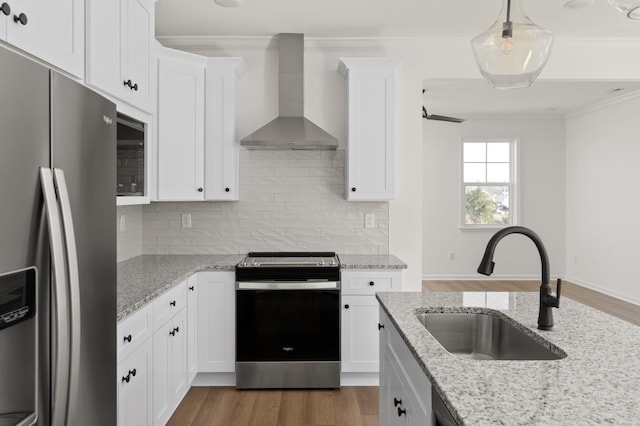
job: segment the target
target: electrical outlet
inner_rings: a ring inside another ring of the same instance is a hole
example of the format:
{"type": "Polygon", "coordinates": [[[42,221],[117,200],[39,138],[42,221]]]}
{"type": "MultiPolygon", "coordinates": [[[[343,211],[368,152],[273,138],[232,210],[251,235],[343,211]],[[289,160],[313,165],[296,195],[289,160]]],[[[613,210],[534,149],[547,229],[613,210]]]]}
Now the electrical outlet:
{"type": "Polygon", "coordinates": [[[122,232],[126,230],[126,216],[123,214],[119,216],[119,231],[122,232]]]}
{"type": "Polygon", "coordinates": [[[191,228],[192,224],[191,219],[191,213],[182,213],[181,217],[182,227],[183,228],[191,228]]]}
{"type": "Polygon", "coordinates": [[[366,213],[365,216],[365,228],[375,228],[375,214],[373,213],[366,213]]]}
{"type": "Polygon", "coordinates": [[[448,256],[449,260],[453,261],[454,259],[455,261],[455,253],[456,252],[452,251],[450,252],[449,252],[448,256]]]}

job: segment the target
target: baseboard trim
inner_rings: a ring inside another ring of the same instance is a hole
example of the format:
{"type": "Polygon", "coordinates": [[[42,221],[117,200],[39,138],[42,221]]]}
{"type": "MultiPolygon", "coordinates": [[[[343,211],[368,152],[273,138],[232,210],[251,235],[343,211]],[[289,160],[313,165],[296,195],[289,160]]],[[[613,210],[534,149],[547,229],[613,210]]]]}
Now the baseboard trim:
{"type": "MultiPolygon", "coordinates": [[[[235,387],[236,383],[235,373],[198,373],[191,384],[194,387],[205,387],[209,386],[214,387],[235,387]]],[[[341,375],[341,386],[379,386],[379,372],[355,373],[347,373],[343,372],[341,375]]]]}
{"type": "Polygon", "coordinates": [[[640,307],[640,298],[635,298],[628,295],[617,292],[611,290],[590,282],[581,280],[579,278],[567,277],[566,276],[565,280],[575,285],[583,287],[603,294],[608,296],[640,307]]]}

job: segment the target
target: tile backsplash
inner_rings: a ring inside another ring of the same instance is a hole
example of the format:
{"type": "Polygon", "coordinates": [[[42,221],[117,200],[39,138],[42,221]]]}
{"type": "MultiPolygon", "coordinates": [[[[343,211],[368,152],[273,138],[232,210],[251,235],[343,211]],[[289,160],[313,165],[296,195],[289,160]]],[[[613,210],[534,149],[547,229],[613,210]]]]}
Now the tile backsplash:
{"type": "Polygon", "coordinates": [[[142,254],[143,217],[143,213],[142,206],[136,205],[131,206],[121,206],[117,208],[116,226],[117,232],[117,261],[120,262],[142,254]]]}
{"type": "Polygon", "coordinates": [[[345,151],[256,151],[240,150],[240,202],[161,202],[143,206],[142,253],[147,254],[217,254],[242,253],[250,251],[325,250],[354,254],[389,254],[389,202],[347,202],[344,198],[345,151]],[[365,228],[365,213],[376,215],[373,228],[365,228]],[[183,214],[186,221],[190,217],[191,227],[183,227],[183,214]]]}

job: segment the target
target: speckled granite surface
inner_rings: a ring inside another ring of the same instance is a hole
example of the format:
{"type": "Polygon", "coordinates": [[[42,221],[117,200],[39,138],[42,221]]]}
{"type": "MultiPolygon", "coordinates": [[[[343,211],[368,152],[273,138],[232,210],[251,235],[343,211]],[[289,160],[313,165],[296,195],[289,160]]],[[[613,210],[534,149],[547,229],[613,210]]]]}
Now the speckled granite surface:
{"type": "Polygon", "coordinates": [[[454,416],[463,425],[586,425],[597,424],[640,425],[640,327],[608,315],[566,298],[561,299],[561,309],[554,309],[555,325],[552,331],[537,331],[538,293],[503,293],[501,297],[496,293],[453,292],[449,293],[378,293],[378,299],[430,380],[454,416]],[[551,361],[494,361],[463,359],[450,354],[432,337],[415,317],[414,312],[486,305],[497,308],[507,316],[526,326],[530,332],[541,336],[567,353],[567,358],[551,361]]]}
{"type": "MultiPolygon", "coordinates": [[[[187,278],[196,272],[210,270],[235,270],[235,265],[247,254],[237,254],[233,255],[144,255],[136,257],[118,264],[117,303],[117,321],[122,320],[158,296],[187,278]]],[[[406,268],[406,264],[393,255],[339,255],[343,269],[401,269],[406,268]]]]}
{"type": "Polygon", "coordinates": [[[117,303],[117,321],[121,320],[169,289],[186,279],[196,272],[210,270],[235,270],[235,265],[241,260],[244,255],[144,255],[136,257],[118,264],[117,303]]]}
{"type": "Polygon", "coordinates": [[[342,269],[406,269],[407,265],[394,255],[364,255],[342,254],[338,254],[342,269]]]}

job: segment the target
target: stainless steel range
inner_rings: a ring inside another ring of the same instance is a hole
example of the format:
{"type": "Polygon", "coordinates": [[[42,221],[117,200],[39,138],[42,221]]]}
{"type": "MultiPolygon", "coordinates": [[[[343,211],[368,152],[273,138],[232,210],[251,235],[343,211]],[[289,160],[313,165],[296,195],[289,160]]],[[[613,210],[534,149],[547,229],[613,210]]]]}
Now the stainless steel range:
{"type": "Polygon", "coordinates": [[[338,388],[340,383],[340,264],[337,255],[332,252],[254,252],[245,257],[236,267],[236,387],[242,389],[259,388],[338,388]]]}

